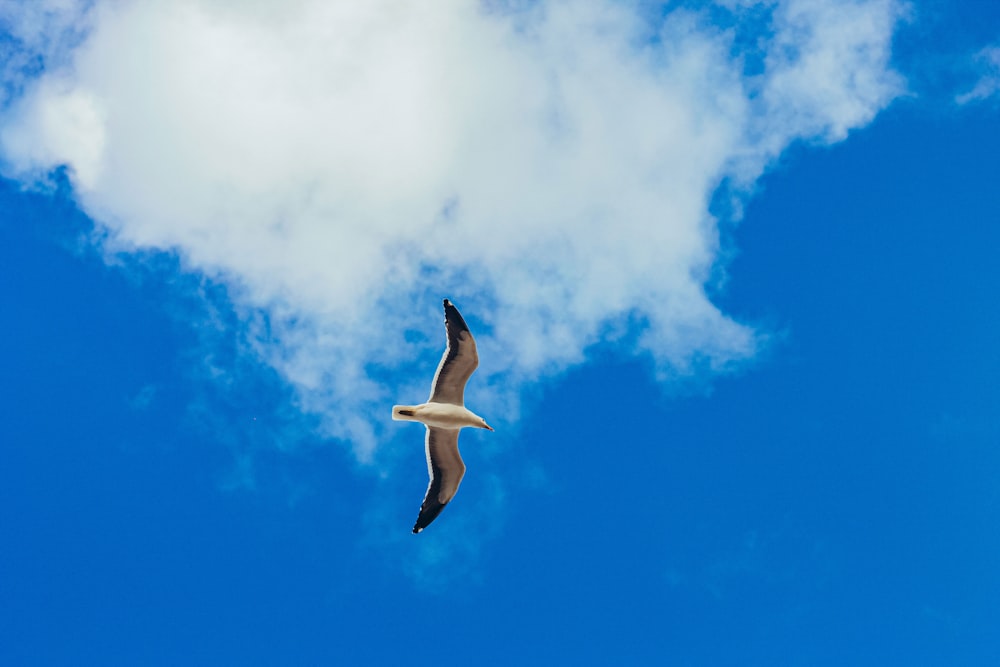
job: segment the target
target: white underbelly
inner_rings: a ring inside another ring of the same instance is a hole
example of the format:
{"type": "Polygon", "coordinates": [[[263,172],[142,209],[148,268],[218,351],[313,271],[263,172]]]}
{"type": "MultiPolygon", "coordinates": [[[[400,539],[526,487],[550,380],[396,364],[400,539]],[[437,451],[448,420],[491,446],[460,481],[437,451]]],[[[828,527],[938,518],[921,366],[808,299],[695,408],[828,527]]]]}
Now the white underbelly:
{"type": "Polygon", "coordinates": [[[426,425],[441,428],[458,429],[464,426],[470,426],[478,423],[478,419],[466,407],[450,404],[429,402],[419,407],[415,415],[418,420],[426,425]]]}

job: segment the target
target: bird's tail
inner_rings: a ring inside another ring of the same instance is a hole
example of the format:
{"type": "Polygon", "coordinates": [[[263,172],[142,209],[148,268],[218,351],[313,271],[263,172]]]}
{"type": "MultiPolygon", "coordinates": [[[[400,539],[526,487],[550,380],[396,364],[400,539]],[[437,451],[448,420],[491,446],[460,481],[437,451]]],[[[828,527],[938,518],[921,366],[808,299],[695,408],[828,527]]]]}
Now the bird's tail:
{"type": "Polygon", "coordinates": [[[415,421],[415,414],[414,406],[396,405],[392,409],[392,420],[415,421]]]}

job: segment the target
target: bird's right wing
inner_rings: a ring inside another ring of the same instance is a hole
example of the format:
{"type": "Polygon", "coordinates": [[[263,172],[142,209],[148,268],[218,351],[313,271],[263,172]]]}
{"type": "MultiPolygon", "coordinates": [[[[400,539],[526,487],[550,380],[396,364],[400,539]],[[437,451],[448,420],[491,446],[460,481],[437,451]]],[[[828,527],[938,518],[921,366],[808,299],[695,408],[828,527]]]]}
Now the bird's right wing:
{"type": "Polygon", "coordinates": [[[433,380],[430,402],[464,405],[464,388],[469,378],[478,366],[478,355],[475,340],[459,311],[448,299],[444,299],[445,323],[447,338],[447,346],[433,380]]]}
{"type": "Polygon", "coordinates": [[[430,482],[413,529],[414,534],[419,533],[436,518],[447,504],[454,496],[465,473],[465,466],[459,453],[458,444],[459,429],[446,429],[427,426],[425,448],[430,482]]]}

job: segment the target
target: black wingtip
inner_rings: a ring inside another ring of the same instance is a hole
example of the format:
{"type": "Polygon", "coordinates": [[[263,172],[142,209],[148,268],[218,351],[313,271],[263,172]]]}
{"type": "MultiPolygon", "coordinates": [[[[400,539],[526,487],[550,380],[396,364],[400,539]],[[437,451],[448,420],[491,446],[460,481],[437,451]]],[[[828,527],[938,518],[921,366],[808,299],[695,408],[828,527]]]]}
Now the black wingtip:
{"type": "Polygon", "coordinates": [[[445,321],[446,323],[450,322],[457,327],[457,331],[469,331],[469,328],[456,306],[447,299],[444,299],[444,305],[445,321]]]}
{"type": "Polygon", "coordinates": [[[412,534],[418,534],[424,529],[416,526],[414,526],[414,527],[412,530],[412,534]]]}

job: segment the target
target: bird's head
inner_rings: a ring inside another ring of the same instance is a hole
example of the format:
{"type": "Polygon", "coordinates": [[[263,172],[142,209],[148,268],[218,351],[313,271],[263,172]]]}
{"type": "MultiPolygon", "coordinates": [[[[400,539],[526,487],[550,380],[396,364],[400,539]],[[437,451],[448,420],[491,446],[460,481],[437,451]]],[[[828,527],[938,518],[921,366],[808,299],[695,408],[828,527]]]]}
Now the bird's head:
{"type": "Polygon", "coordinates": [[[479,427],[482,428],[486,429],[492,432],[494,429],[487,424],[485,420],[486,419],[480,418],[480,423],[479,427]]]}

